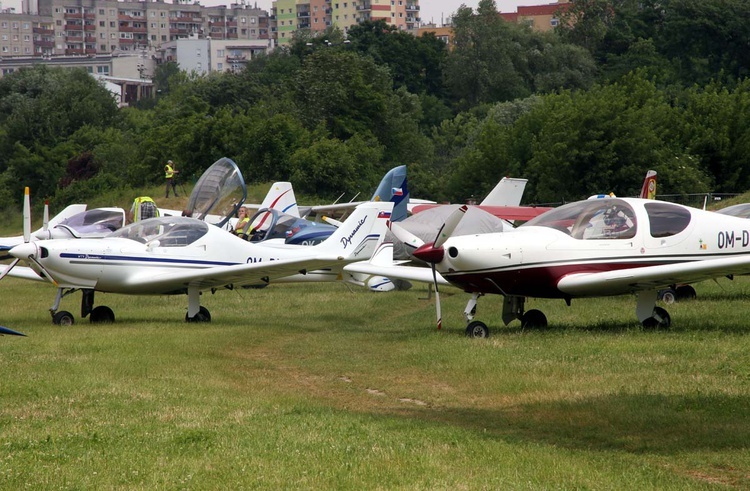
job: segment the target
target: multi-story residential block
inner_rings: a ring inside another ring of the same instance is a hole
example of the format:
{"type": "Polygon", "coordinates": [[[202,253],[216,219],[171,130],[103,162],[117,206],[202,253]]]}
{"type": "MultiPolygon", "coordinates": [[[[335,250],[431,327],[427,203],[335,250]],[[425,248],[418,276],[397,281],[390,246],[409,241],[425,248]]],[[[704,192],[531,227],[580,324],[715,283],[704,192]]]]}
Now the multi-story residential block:
{"type": "Polygon", "coordinates": [[[518,6],[516,12],[512,13],[504,13],[500,15],[507,21],[527,25],[533,30],[540,32],[546,32],[555,28],[559,23],[558,12],[566,10],[570,6],[570,2],[566,0],[558,0],[557,3],[535,6],[518,6]]]}
{"type": "Polygon", "coordinates": [[[350,27],[364,21],[385,20],[387,24],[395,26],[399,29],[415,33],[419,25],[419,0],[277,0],[272,3],[272,13],[270,20],[272,35],[280,46],[288,44],[297,31],[320,32],[329,27],[336,26],[346,33],[350,27]]]}
{"type": "Polygon", "coordinates": [[[247,62],[259,54],[267,52],[269,48],[268,40],[232,40],[194,37],[187,39],[180,39],[162,45],[163,55],[162,61],[176,61],[179,65],[180,69],[202,75],[211,72],[241,71],[247,62]]]}
{"type": "Polygon", "coordinates": [[[0,13],[0,56],[31,56],[88,55],[159,49],[162,44],[196,35],[204,38],[246,40],[270,40],[268,13],[245,3],[205,8],[196,1],[180,1],[167,4],[165,0],[23,0],[23,15],[5,11],[0,13]]]}

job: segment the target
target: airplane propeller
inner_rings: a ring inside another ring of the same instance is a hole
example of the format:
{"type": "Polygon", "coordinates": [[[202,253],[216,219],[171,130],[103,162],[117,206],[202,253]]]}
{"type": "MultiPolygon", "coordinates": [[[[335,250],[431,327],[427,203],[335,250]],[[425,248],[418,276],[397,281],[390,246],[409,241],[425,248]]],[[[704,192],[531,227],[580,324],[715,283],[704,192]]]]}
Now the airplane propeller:
{"type": "MultiPolygon", "coordinates": [[[[23,255],[27,260],[35,263],[45,274],[49,278],[44,267],[34,257],[37,251],[36,243],[31,242],[31,212],[29,192],[29,187],[25,187],[24,193],[23,212],[23,235],[24,243],[13,247],[17,251],[24,251],[23,255]]],[[[0,281],[20,262],[21,258],[16,257],[0,275],[0,281]]],[[[45,205],[45,219],[48,223],[48,216],[47,205],[45,205]]]]}
{"type": "Polygon", "coordinates": [[[436,300],[437,330],[442,329],[442,322],[441,307],[438,288],[436,264],[442,261],[444,256],[444,250],[442,246],[455,230],[469,208],[465,205],[457,209],[452,213],[448,217],[439,230],[435,239],[432,244],[424,244],[417,248],[412,254],[419,259],[431,264],[436,300]]]}

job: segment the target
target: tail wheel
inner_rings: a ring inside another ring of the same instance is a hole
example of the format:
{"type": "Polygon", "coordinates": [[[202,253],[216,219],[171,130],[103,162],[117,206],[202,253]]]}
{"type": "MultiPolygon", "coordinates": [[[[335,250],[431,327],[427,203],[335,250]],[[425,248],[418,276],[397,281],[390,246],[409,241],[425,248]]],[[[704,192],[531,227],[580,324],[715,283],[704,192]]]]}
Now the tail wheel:
{"type": "Polygon", "coordinates": [[[480,321],[473,321],[469,323],[466,329],[466,336],[473,338],[486,338],[490,336],[489,330],[486,324],[480,321]]]}
{"type": "Polygon", "coordinates": [[[63,326],[72,326],[75,321],[73,316],[70,312],[66,311],[59,311],[53,315],[53,324],[63,326]]]}

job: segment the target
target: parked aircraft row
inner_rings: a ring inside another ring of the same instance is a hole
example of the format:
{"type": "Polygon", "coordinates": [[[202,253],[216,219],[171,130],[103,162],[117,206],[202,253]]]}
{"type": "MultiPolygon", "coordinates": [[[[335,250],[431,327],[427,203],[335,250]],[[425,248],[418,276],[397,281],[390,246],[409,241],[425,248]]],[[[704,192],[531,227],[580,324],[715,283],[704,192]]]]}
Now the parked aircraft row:
{"type": "MultiPolygon", "coordinates": [[[[659,289],[750,271],[750,230],[747,220],[651,199],[604,197],[572,203],[545,211],[516,229],[504,223],[495,231],[460,231],[470,215],[483,212],[481,207],[455,206],[448,217],[433,223],[427,241],[408,230],[407,220],[392,223],[394,203],[375,200],[358,206],[345,222],[335,221],[330,236],[319,245],[301,248],[284,242],[296,232],[282,234],[275,240],[248,242],[195,218],[170,217],[134,223],[101,239],[30,241],[30,232],[24,229],[24,243],[11,248],[9,254],[15,258],[4,274],[53,282],[59,289],[52,309],[55,323],[73,322],[69,312],[57,312],[62,297],[76,290],[83,291],[81,315],[97,322],[114,320],[114,312],[103,306],[94,307],[94,291],[133,294],[188,294],[188,321],[208,321],[211,315],[200,304],[200,291],[288,281],[306,281],[372,275],[398,280],[434,283],[436,294],[440,285],[452,285],[472,295],[465,310],[468,336],[485,337],[490,333],[486,323],[474,319],[478,298],[491,293],[503,296],[503,323],[519,319],[525,327],[547,326],[546,316],[538,310],[525,310],[526,297],[560,298],[570,305],[572,299],[636,293],[636,316],[645,327],[668,327],[672,322],[666,310],[655,305],[659,289]],[[394,244],[386,239],[386,222],[397,240],[411,245],[412,256],[431,267],[422,268],[393,261],[394,244]],[[22,259],[29,267],[16,266],[22,259]]],[[[273,205],[260,211],[253,224],[271,238],[279,212],[273,205]]],[[[271,201],[287,212],[298,207],[291,191],[278,182],[280,194],[271,201]]],[[[641,195],[653,197],[656,176],[649,175],[641,195]]],[[[242,198],[223,199],[231,215],[241,204],[242,198]]],[[[212,207],[199,205],[191,210],[201,217],[209,217],[212,207]]],[[[438,293],[436,303],[438,328],[442,323],[438,293]]],[[[217,224],[226,225],[232,221],[225,212],[217,224]]],[[[391,186],[392,191],[407,189],[404,173],[403,185],[391,186]]]]}

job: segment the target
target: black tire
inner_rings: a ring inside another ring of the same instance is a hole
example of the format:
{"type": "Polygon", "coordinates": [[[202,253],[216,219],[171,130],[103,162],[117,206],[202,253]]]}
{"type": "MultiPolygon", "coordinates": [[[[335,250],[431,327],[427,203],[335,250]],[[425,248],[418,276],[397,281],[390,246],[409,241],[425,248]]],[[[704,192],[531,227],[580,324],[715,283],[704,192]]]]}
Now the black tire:
{"type": "Polygon", "coordinates": [[[659,290],[659,297],[665,304],[670,305],[674,303],[678,300],[678,295],[676,291],[672,289],[659,290]]]}
{"type": "Polygon", "coordinates": [[[694,288],[690,285],[683,285],[676,288],[676,301],[688,301],[696,299],[697,294],[694,288]]]}
{"type": "Polygon", "coordinates": [[[187,313],[184,321],[193,323],[194,322],[211,322],[211,317],[210,313],[207,308],[201,306],[198,313],[194,317],[188,317],[187,313]]]}
{"type": "Polygon", "coordinates": [[[643,321],[643,327],[647,329],[669,329],[671,325],[671,318],[667,311],[660,307],[654,307],[654,315],[643,321]]]}
{"type": "Polygon", "coordinates": [[[106,306],[98,306],[91,311],[90,316],[90,322],[94,324],[109,323],[115,323],[115,316],[113,310],[106,306]]]}
{"type": "Polygon", "coordinates": [[[543,329],[547,327],[548,323],[547,319],[543,312],[536,309],[532,309],[523,314],[521,318],[522,328],[527,329],[543,329]]]}
{"type": "Polygon", "coordinates": [[[469,323],[466,329],[466,336],[473,338],[488,338],[490,334],[489,330],[486,324],[480,321],[473,321],[469,323]]]}
{"type": "Polygon", "coordinates": [[[53,324],[63,326],[71,326],[75,323],[75,319],[71,313],[67,311],[59,311],[53,315],[53,324]]]}

